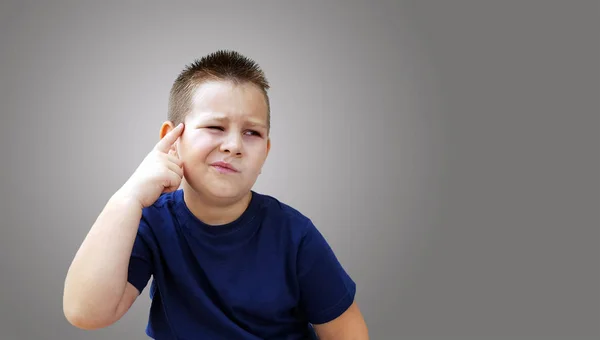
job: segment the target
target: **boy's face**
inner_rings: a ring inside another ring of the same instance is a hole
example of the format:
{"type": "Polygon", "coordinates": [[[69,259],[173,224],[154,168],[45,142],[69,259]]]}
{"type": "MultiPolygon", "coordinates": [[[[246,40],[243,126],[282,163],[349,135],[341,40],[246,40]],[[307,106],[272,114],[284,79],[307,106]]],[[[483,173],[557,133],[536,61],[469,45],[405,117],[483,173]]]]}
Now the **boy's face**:
{"type": "Polygon", "coordinates": [[[201,195],[220,200],[241,198],[249,192],[260,173],[270,149],[270,142],[267,125],[267,106],[263,93],[254,84],[235,85],[229,82],[213,81],[204,83],[197,89],[193,99],[192,110],[184,120],[185,128],[176,145],[178,154],[183,163],[185,181],[201,195]]]}

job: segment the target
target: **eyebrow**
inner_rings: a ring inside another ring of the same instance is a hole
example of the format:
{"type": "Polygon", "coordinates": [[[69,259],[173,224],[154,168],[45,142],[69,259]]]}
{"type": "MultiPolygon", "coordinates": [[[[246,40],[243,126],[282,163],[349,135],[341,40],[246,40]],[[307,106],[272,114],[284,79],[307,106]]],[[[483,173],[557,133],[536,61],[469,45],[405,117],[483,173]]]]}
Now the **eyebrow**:
{"type": "Polygon", "coordinates": [[[261,127],[266,129],[266,124],[262,123],[263,122],[248,121],[248,123],[250,126],[254,126],[261,127]]]}
{"type": "MultiPolygon", "coordinates": [[[[251,126],[261,127],[266,129],[266,124],[262,122],[254,120],[249,120],[245,122],[251,126]]],[[[229,120],[226,116],[216,115],[214,116],[212,116],[206,117],[206,120],[223,121],[227,121],[229,120]]]]}

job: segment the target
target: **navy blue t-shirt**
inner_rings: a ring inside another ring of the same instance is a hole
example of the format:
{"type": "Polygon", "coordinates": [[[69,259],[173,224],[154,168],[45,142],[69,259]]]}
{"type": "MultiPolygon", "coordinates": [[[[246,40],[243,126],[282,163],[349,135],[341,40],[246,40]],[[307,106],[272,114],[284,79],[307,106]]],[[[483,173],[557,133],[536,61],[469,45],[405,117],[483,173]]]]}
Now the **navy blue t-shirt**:
{"type": "Polygon", "coordinates": [[[157,202],[143,211],[129,266],[129,282],[142,292],[151,278],[150,295],[152,301],[146,334],[156,340],[173,339],[183,340],[214,339],[258,340],[263,339],[309,339],[313,337],[311,325],[330,321],[342,314],[354,301],[356,285],[341,265],[328,244],[311,220],[293,208],[270,196],[253,191],[251,201],[245,212],[234,222],[220,226],[207,226],[193,215],[183,200],[184,194],[182,189],[161,195],[157,202]]]}

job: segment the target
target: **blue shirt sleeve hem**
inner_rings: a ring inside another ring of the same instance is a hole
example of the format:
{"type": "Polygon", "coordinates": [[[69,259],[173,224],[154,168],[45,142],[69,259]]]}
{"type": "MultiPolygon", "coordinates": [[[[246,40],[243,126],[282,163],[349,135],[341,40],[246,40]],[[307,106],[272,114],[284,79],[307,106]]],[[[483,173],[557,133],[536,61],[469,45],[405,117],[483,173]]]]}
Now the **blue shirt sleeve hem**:
{"type": "Polygon", "coordinates": [[[148,271],[148,266],[147,262],[141,259],[135,257],[131,257],[128,272],[128,282],[132,284],[140,293],[144,290],[148,283],[151,275],[148,271]]]}
{"type": "Polygon", "coordinates": [[[312,324],[322,324],[331,321],[335,319],[341,315],[351,306],[354,301],[356,290],[355,285],[352,285],[351,289],[347,292],[341,300],[333,306],[326,309],[313,316],[309,321],[312,324]]]}

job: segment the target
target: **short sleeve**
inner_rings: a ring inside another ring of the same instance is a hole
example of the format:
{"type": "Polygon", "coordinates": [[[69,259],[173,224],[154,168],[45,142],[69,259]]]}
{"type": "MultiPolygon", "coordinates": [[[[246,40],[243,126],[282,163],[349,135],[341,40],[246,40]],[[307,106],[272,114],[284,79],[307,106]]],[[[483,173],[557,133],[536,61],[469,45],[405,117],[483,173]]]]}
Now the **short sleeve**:
{"type": "Polygon", "coordinates": [[[152,267],[152,254],[151,249],[148,244],[148,233],[149,229],[147,224],[143,218],[140,222],[130,258],[128,270],[128,282],[137,288],[140,293],[142,292],[148,283],[153,272],[152,267]]]}
{"type": "Polygon", "coordinates": [[[356,285],[338,260],[332,249],[323,236],[309,220],[307,231],[300,244],[298,254],[298,273],[301,303],[302,308],[310,323],[315,324],[321,324],[335,319],[348,309],[354,300],[356,289],[356,285]]]}

